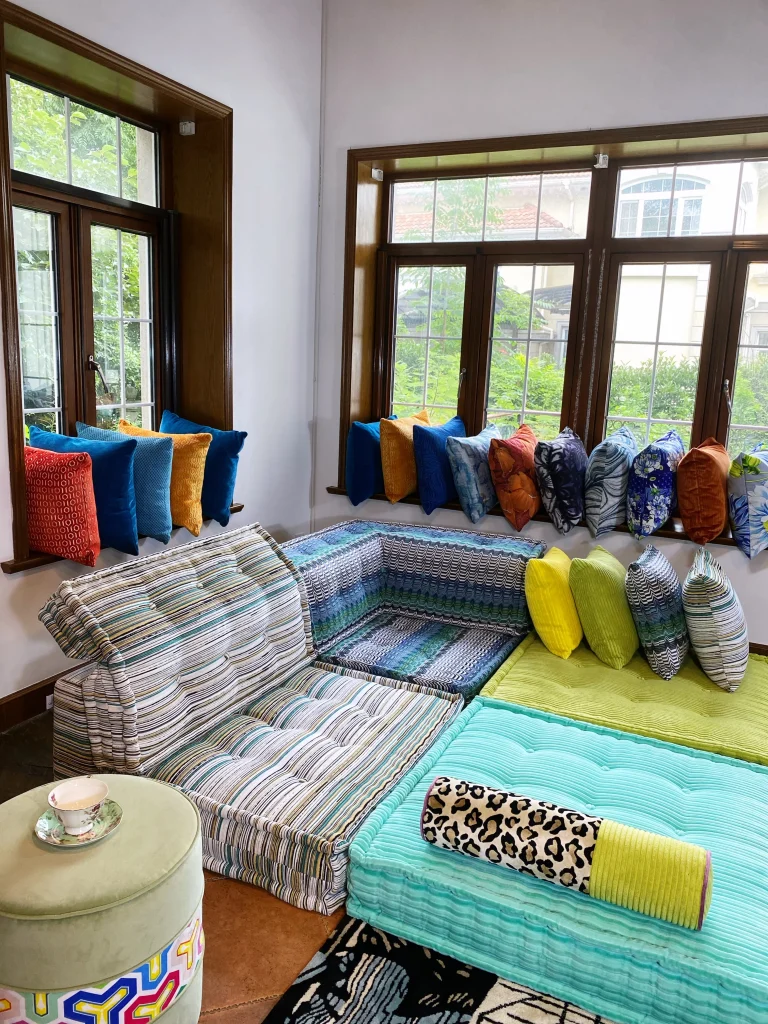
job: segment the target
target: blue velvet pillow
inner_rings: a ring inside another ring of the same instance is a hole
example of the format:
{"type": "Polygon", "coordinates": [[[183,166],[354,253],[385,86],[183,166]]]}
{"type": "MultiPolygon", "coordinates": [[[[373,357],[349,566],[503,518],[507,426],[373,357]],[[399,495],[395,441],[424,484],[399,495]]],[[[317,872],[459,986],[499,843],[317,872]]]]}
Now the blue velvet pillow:
{"type": "Polygon", "coordinates": [[[491,439],[501,437],[498,429],[495,425],[485,429],[478,435],[471,437],[449,436],[446,441],[446,449],[460,503],[464,512],[473,523],[477,523],[497,502],[497,497],[493,483],[488,458],[491,439]]]}
{"type": "Polygon", "coordinates": [[[442,425],[426,427],[416,424],[413,431],[413,440],[420,500],[425,513],[429,515],[437,508],[449,501],[455,501],[458,497],[446,448],[448,437],[466,437],[466,429],[462,419],[457,416],[442,425]]]}
{"type": "Polygon", "coordinates": [[[99,531],[102,548],[111,547],[129,554],[138,554],[138,537],[134,483],[134,462],[136,450],[135,439],[126,439],[121,443],[106,444],[102,441],[71,437],[46,431],[32,424],[29,431],[29,440],[32,447],[59,452],[85,452],[91,456],[93,483],[99,531]]]}
{"type": "Polygon", "coordinates": [[[226,527],[230,518],[230,507],[233,501],[239,456],[248,432],[232,430],[222,430],[187,420],[167,410],[163,414],[160,425],[160,432],[173,434],[210,433],[212,437],[206,460],[201,500],[203,518],[213,519],[226,527]]]}
{"type": "MultiPolygon", "coordinates": [[[[381,461],[380,420],[370,423],[355,421],[351,424],[347,440],[345,475],[347,494],[351,503],[355,506],[376,494],[384,493],[384,484],[381,461]]],[[[395,415],[389,419],[397,419],[395,415]]]]}
{"type": "Polygon", "coordinates": [[[627,523],[631,533],[638,537],[650,535],[664,524],[677,506],[676,475],[677,467],[685,452],[684,442],[676,431],[671,430],[647,446],[634,458],[630,471],[627,490],[627,523]]]}
{"type": "MultiPolygon", "coordinates": [[[[170,484],[173,453],[173,440],[169,437],[142,437],[135,439],[136,443],[134,466],[134,479],[137,525],[139,535],[151,537],[166,543],[170,540],[172,528],[170,501],[170,484]]],[[[132,439],[114,431],[77,422],[77,437],[89,440],[121,444],[132,439]]]]}
{"type": "Polygon", "coordinates": [[[563,535],[579,524],[584,514],[584,483],[588,459],[582,441],[569,427],[565,427],[556,438],[550,441],[539,441],[534,452],[534,463],[543,505],[557,530],[563,535]]]}

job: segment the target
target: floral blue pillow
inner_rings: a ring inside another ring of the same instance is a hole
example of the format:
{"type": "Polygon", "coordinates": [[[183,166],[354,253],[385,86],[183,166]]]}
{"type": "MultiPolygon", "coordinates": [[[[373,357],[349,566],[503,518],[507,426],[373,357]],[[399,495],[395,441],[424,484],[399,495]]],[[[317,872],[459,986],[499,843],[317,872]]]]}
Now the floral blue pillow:
{"type": "Polygon", "coordinates": [[[676,482],[677,467],[685,452],[684,442],[676,431],[671,430],[647,446],[635,457],[630,471],[627,492],[627,522],[631,533],[637,537],[648,536],[665,524],[677,505],[676,482]]]}
{"type": "Polygon", "coordinates": [[[466,429],[462,419],[456,416],[444,424],[430,427],[415,424],[413,430],[413,441],[419,492],[422,507],[427,515],[448,502],[458,500],[446,446],[449,437],[466,437],[466,429]]]}
{"type": "Polygon", "coordinates": [[[768,445],[759,444],[748,453],[742,453],[732,462],[728,480],[728,498],[731,527],[734,539],[742,552],[751,558],[768,548],[768,445]]]}
{"type": "Polygon", "coordinates": [[[585,480],[585,514],[588,527],[594,538],[614,529],[626,521],[626,494],[630,468],[637,453],[637,446],[634,436],[629,428],[622,426],[595,447],[589,457],[585,480]]]}
{"type": "Polygon", "coordinates": [[[501,437],[497,426],[490,426],[474,437],[447,437],[446,449],[460,503],[464,512],[473,523],[477,523],[498,501],[493,483],[488,458],[491,439],[501,437]]]}
{"type": "Polygon", "coordinates": [[[580,523],[584,514],[584,484],[588,459],[583,443],[570,427],[565,427],[553,441],[538,441],[534,455],[535,468],[543,505],[557,530],[564,534],[580,523]]]}

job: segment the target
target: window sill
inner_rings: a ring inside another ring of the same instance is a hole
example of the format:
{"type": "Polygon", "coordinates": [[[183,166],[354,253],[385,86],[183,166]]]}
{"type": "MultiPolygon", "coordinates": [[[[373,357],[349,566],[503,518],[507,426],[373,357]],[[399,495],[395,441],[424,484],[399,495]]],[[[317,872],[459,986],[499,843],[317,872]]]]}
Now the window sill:
{"type": "MultiPolygon", "coordinates": [[[[684,530],[681,520],[671,517],[662,527],[654,532],[651,536],[673,539],[694,543],[684,530]]],[[[710,543],[719,544],[729,546],[737,546],[731,534],[730,529],[727,529],[710,543]]],[[[412,494],[402,499],[398,504],[420,505],[420,499],[418,494],[412,494]]],[[[549,516],[545,512],[540,512],[531,518],[535,522],[551,523],[549,516]]],[[[346,489],[336,486],[330,486],[325,489],[331,494],[346,496],[346,489]]],[[[451,502],[441,507],[449,510],[462,511],[460,504],[456,502],[451,502]]],[[[503,517],[503,512],[498,504],[487,514],[495,516],[503,517]]],[[[629,530],[625,523],[611,531],[629,534],[629,530]]],[[[384,494],[374,494],[370,500],[389,501],[384,494]]],[[[586,521],[582,521],[579,525],[586,528],[586,521]]]]}
{"type": "MultiPolygon", "coordinates": [[[[14,574],[65,560],[59,556],[31,551],[27,557],[22,559],[13,559],[0,562],[0,569],[6,574],[14,574]]],[[[230,508],[230,514],[235,514],[241,512],[245,506],[241,503],[233,503],[230,508]]],[[[208,518],[205,522],[211,522],[208,518]]]]}

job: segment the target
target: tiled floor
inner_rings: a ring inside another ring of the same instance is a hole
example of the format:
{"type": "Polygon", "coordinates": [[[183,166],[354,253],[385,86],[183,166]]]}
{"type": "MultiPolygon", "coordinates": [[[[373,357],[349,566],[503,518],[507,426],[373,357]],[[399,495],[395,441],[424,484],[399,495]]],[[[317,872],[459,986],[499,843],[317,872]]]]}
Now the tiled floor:
{"type": "MultiPolygon", "coordinates": [[[[252,886],[206,873],[204,916],[206,936],[202,1020],[206,1024],[259,1024],[318,949],[324,944],[343,914],[343,908],[331,917],[297,909],[252,886]]],[[[0,735],[0,802],[52,779],[52,715],[47,713],[0,735]]]]}

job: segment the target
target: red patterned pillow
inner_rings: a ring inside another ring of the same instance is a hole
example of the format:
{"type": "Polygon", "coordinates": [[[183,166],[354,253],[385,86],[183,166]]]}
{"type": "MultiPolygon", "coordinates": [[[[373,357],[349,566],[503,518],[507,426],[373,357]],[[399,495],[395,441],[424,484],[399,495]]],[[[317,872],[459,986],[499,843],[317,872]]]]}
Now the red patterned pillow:
{"type": "Polygon", "coordinates": [[[100,543],[92,478],[91,456],[84,452],[60,453],[25,446],[25,460],[28,536],[31,549],[65,558],[93,567],[100,550],[100,543]]]}

